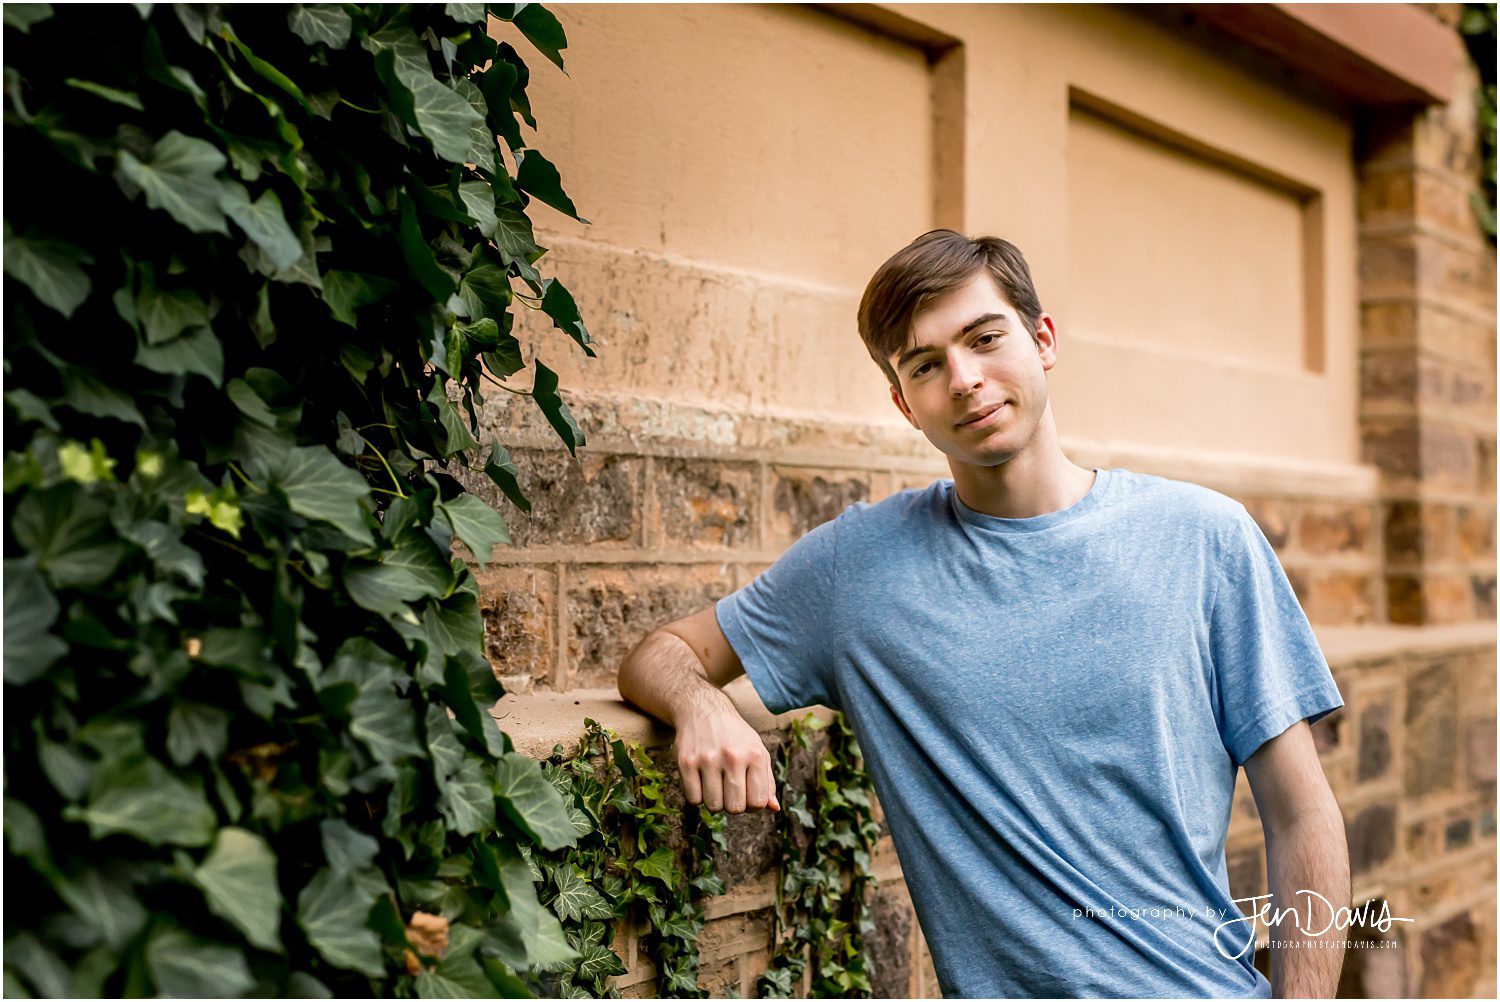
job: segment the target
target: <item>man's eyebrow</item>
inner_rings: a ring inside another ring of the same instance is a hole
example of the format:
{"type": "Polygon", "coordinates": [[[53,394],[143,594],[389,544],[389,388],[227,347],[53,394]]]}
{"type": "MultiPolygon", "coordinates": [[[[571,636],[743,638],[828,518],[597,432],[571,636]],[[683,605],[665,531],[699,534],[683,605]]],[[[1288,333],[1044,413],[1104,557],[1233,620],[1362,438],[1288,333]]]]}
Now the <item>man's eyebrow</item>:
{"type": "MultiPolygon", "coordinates": [[[[1006,321],[1010,319],[1003,313],[989,312],[967,322],[956,337],[962,338],[984,325],[999,321],[1006,321]]],[[[937,351],[937,346],[924,345],[910,348],[903,352],[896,363],[896,368],[902,368],[911,360],[921,355],[937,351]]]]}

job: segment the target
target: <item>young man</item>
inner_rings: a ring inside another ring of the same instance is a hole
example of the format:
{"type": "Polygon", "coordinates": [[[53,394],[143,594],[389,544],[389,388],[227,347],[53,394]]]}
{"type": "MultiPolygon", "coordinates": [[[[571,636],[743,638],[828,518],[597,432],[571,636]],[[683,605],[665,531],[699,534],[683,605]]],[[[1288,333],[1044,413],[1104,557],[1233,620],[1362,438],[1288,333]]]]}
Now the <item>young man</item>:
{"type": "MultiPolygon", "coordinates": [[[[1272,905],[1301,911],[1304,934],[1286,916],[1270,933],[1274,942],[1315,940],[1325,920],[1307,891],[1340,908],[1350,903],[1343,824],[1307,726],[1343,703],[1272,548],[1239,503],[1201,487],[1123,471],[1080,469],[1061,452],[1045,379],[1058,360],[1058,328],[1039,302],[1022,254],[1008,242],[938,230],[918,238],[879,268],[860,303],[859,329],[903,416],[947,456],[953,478],[850,509],[804,536],[757,580],[708,609],[653,632],[621,664],[618,688],[632,702],[674,726],[686,798],[732,812],[777,805],[766,749],[718,688],[745,671],[771,711],[824,703],[847,714],[867,760],[945,996],[1269,997],[1273,986],[1252,967],[1253,932],[1229,894],[1224,848],[1237,769],[1244,765],[1265,829],[1272,905]]],[[[1279,997],[1334,995],[1343,949],[1273,948],[1273,984],[1279,997]]]]}

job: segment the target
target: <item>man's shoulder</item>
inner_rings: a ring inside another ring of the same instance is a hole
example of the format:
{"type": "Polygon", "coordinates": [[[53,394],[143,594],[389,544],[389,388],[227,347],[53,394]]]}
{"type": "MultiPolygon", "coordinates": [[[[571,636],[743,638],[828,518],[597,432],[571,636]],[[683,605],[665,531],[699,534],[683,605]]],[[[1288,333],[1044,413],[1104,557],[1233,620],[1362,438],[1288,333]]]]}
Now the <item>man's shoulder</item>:
{"type": "Polygon", "coordinates": [[[1121,469],[1109,470],[1113,506],[1140,507],[1150,510],[1154,516],[1199,522],[1207,526],[1221,528],[1237,524],[1245,515],[1244,505],[1220,492],[1199,484],[1121,469]]]}
{"type": "Polygon", "coordinates": [[[842,528],[861,530],[890,526],[895,523],[917,520],[930,521],[946,508],[948,492],[952,490],[952,479],[941,478],[923,487],[915,487],[899,490],[877,501],[858,501],[848,506],[841,515],[842,528]]]}

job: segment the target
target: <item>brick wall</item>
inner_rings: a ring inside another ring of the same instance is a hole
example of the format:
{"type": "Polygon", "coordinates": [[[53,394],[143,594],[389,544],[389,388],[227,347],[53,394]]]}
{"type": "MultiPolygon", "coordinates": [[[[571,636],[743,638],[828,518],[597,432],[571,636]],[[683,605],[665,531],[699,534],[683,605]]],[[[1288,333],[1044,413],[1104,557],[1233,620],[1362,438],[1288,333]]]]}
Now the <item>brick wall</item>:
{"type": "MultiPolygon", "coordinates": [[[[1294,470],[1253,477],[1210,469],[1188,476],[1244,501],[1276,550],[1330,660],[1347,706],[1315,727],[1319,750],[1347,823],[1356,902],[1382,901],[1415,924],[1357,931],[1372,944],[1393,939],[1397,949],[1355,949],[1347,956],[1343,994],[1483,995],[1495,991],[1495,256],[1467,204],[1477,176],[1472,67],[1461,59],[1455,100],[1443,108],[1365,114],[1359,129],[1360,414],[1367,480],[1323,479],[1294,470]]],[[[467,485],[506,514],[515,542],[480,577],[488,653],[509,693],[498,712],[519,747],[544,755],[589,716],[660,746],[671,739],[624,708],[613,693],[615,666],[653,628],[701,608],[751,580],[799,536],[858,500],[875,500],[948,474],[940,456],[907,429],[590,393],[582,387],[568,398],[591,444],[571,460],[527,399],[498,393],[483,412],[488,431],[511,448],[534,512],[523,517],[481,476],[467,485]]],[[[730,819],[729,893],[709,904],[701,982],[716,994],[749,993],[769,957],[769,818],[751,815],[730,819]]],[[[939,994],[888,837],[883,841],[872,960],[880,993],[895,997],[939,994]]],[[[1264,846],[1253,802],[1242,778],[1228,842],[1231,888],[1240,897],[1265,890],[1264,846]]],[[[618,941],[631,971],[617,983],[627,997],[654,994],[654,975],[628,930],[618,941]]],[[[1071,450],[1078,461],[1181,477],[1176,468],[1084,448],[1071,450]]],[[[760,720],[768,744],[780,741],[780,722],[760,720]]],[[[1457,5],[1434,5],[1431,13],[1453,24],[1457,5]]]]}

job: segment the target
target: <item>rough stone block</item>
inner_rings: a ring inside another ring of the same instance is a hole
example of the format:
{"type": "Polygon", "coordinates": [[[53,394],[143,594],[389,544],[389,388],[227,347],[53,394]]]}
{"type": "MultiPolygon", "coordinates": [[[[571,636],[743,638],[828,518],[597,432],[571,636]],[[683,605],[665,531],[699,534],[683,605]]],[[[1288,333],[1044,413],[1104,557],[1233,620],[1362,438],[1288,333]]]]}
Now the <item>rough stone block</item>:
{"type": "Polygon", "coordinates": [[[838,516],[851,504],[870,499],[869,474],[862,471],[818,470],[776,467],[772,471],[772,511],[769,518],[769,537],[766,544],[773,547],[787,547],[813,528],[838,516]]]}
{"type": "Polygon", "coordinates": [[[727,850],[714,852],[719,874],[728,889],[736,887],[773,870],[776,864],[779,841],[776,827],[777,815],[767,810],[757,810],[729,816],[726,830],[727,850]]]}
{"type": "Polygon", "coordinates": [[[866,940],[871,975],[872,997],[895,999],[911,997],[913,969],[911,935],[915,923],[912,908],[904,888],[896,883],[880,887],[873,907],[875,930],[866,940]]]}
{"type": "Polygon", "coordinates": [[[1472,842],[1473,826],[1472,820],[1466,817],[1462,817],[1449,822],[1444,829],[1444,851],[1454,851],[1465,847],[1472,842]]]}
{"type": "Polygon", "coordinates": [[[1363,303],[1360,308],[1361,342],[1367,345],[1414,345],[1418,337],[1417,309],[1413,302],[1385,302],[1363,303]]]}
{"type": "Polygon", "coordinates": [[[1368,706],[1360,715],[1358,753],[1356,775],[1358,782],[1367,782],[1379,779],[1386,775],[1392,759],[1392,745],[1390,731],[1392,716],[1390,704],[1382,702],[1368,706]]]}
{"type": "Polygon", "coordinates": [[[1451,665],[1440,662],[1412,673],[1406,685],[1406,695],[1403,785],[1407,795],[1417,796],[1451,788],[1457,777],[1459,717],[1458,691],[1451,665]]]}
{"type": "Polygon", "coordinates": [[[705,956],[698,973],[698,986],[710,998],[729,998],[737,996],[740,990],[740,978],[738,958],[732,956],[727,958],[710,961],[705,956]]]}
{"type": "Polygon", "coordinates": [[[654,463],[648,510],[649,539],[659,546],[735,547],[755,544],[759,522],[760,498],[759,472],[756,464],[689,459],[657,458],[654,463]]]}
{"type": "Polygon", "coordinates": [[[1470,997],[1472,989],[1480,974],[1479,965],[1481,951],[1475,924],[1466,912],[1420,933],[1420,953],[1422,968],[1420,995],[1427,998],[1447,998],[1470,997]]]}
{"type": "Polygon", "coordinates": [[[1401,563],[1413,563],[1425,560],[1438,561],[1449,559],[1455,535],[1455,510],[1450,506],[1412,501],[1396,501],[1387,504],[1385,530],[1386,556],[1389,561],[1401,563]]]}
{"type": "Polygon", "coordinates": [[[1358,220],[1363,225],[1387,225],[1408,221],[1417,208],[1417,179],[1412,171],[1402,168],[1390,168],[1382,170],[1371,171],[1361,177],[1358,189],[1358,220]]]}
{"type": "Polygon", "coordinates": [[[1496,717],[1491,716],[1469,721],[1466,730],[1466,753],[1469,780],[1474,785],[1483,788],[1492,788],[1496,781],[1496,717]]]}
{"type": "Polygon", "coordinates": [[[1420,262],[1418,249],[1410,239],[1405,237],[1366,237],[1360,241],[1358,260],[1359,287],[1363,295],[1373,298],[1412,296],[1420,289],[1420,262]]]}
{"type": "Polygon", "coordinates": [[[1496,614],[1496,576],[1492,574],[1480,574],[1471,576],[1470,583],[1474,606],[1471,614],[1474,618],[1485,619],[1493,619],[1496,614]]]}
{"type": "Polygon", "coordinates": [[[1288,571],[1288,578],[1310,622],[1317,625],[1334,626],[1356,625],[1373,621],[1375,617],[1375,581],[1372,575],[1358,572],[1305,570],[1288,571]]]}
{"type": "Polygon", "coordinates": [[[1393,804],[1378,804],[1362,809],[1346,824],[1351,871],[1355,876],[1372,871],[1391,858],[1395,845],[1395,830],[1396,810],[1393,804]]]}
{"type": "Polygon", "coordinates": [[[1304,552],[1319,555],[1361,553],[1367,552],[1370,544],[1373,513],[1369,507],[1353,505],[1313,505],[1304,510],[1300,523],[1299,543],[1304,552]]]}
{"type": "Polygon", "coordinates": [[[1458,558],[1467,560],[1491,558],[1495,557],[1495,527],[1496,517],[1494,508],[1467,507],[1456,510],[1455,548],[1458,558]]]}
{"type": "Polygon", "coordinates": [[[554,627],[556,602],[555,574],[549,569],[520,565],[492,565],[474,572],[480,593],[480,610],[484,625],[485,651],[497,676],[510,692],[525,692],[534,684],[544,687],[551,685],[555,655],[554,627]]]}
{"type": "Polygon", "coordinates": [[[570,688],[612,685],[620,661],[647,633],[674,620],[695,613],[729,593],[732,585],[728,569],[721,565],[662,565],[642,566],[620,565],[579,567],[568,570],[563,629],[567,640],[567,671],[570,688]]]}
{"type": "Polygon", "coordinates": [[[465,486],[504,514],[515,548],[586,545],[630,545],[638,542],[642,517],[643,458],[585,451],[576,459],[560,450],[517,450],[513,455],[519,485],[533,506],[529,516],[514,507],[485,474],[468,471],[458,476],[465,486]]]}
{"type": "Polygon", "coordinates": [[[1401,404],[1412,405],[1417,401],[1417,357],[1405,346],[1377,351],[1367,349],[1360,358],[1360,393],[1361,403],[1401,404]]]}
{"type": "Polygon", "coordinates": [[[770,908],[760,911],[724,917],[707,922],[699,935],[698,946],[705,963],[711,959],[730,958],[767,947],[771,943],[772,918],[770,908]]]}

